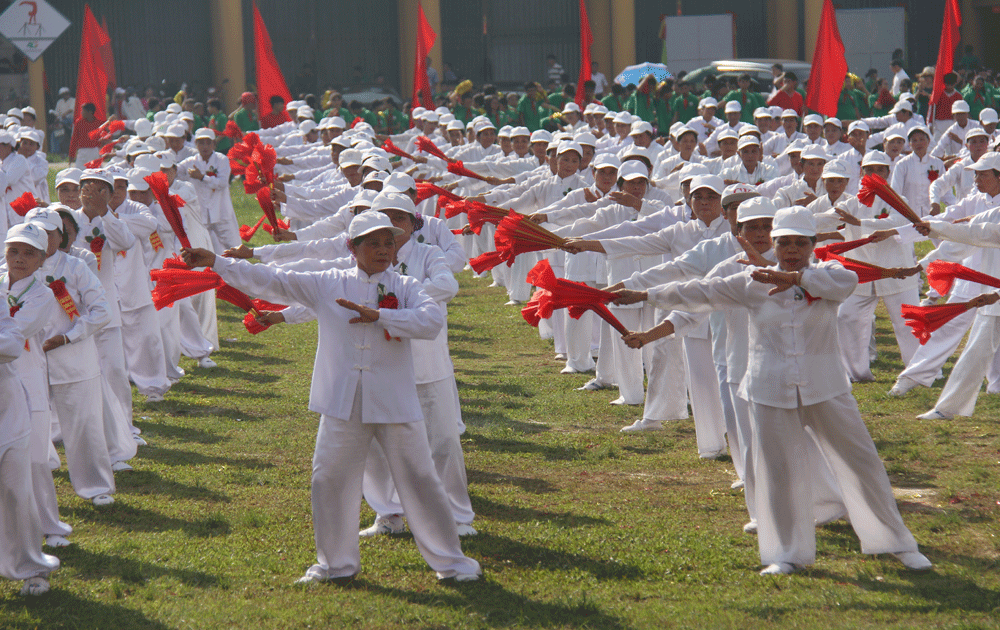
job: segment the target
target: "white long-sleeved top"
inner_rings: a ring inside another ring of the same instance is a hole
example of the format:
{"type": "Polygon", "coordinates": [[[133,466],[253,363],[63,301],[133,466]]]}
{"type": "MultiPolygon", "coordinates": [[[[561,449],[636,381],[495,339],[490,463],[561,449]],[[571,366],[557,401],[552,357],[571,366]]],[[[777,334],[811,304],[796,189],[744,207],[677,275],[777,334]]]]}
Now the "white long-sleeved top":
{"type": "Polygon", "coordinates": [[[966,121],[966,125],[963,127],[956,121],[952,123],[940,137],[938,141],[930,151],[931,155],[942,159],[946,157],[958,155],[965,147],[965,135],[971,129],[980,125],[970,119],[966,121]],[[951,135],[957,137],[958,141],[952,138],[951,135]]]}
{"type": "Polygon", "coordinates": [[[915,152],[897,161],[893,168],[889,183],[894,190],[908,199],[913,209],[921,216],[928,216],[930,209],[930,198],[929,189],[932,182],[933,172],[939,177],[946,172],[942,161],[928,153],[922,159],[915,152]]]}
{"type": "Polygon", "coordinates": [[[315,311],[319,324],[319,340],[314,367],[309,406],[311,411],[344,420],[350,418],[355,392],[360,382],[362,397],[361,420],[366,423],[401,423],[422,421],[423,417],[416,392],[410,338],[434,339],[444,325],[444,315],[433,299],[424,292],[417,280],[388,271],[370,275],[357,268],[313,273],[292,272],[217,256],[213,269],[230,285],[253,294],[270,293],[301,304],[315,311]],[[380,319],[370,324],[349,324],[358,314],[337,304],[336,298],[344,298],[361,305],[378,309],[380,319]],[[380,292],[385,296],[393,293],[399,302],[399,309],[379,308],[380,292]]]}
{"type": "Polygon", "coordinates": [[[49,284],[54,280],[63,280],[69,295],[80,314],[71,320],[60,305],[44,330],[43,337],[47,339],[64,333],[71,342],[47,353],[49,384],[61,384],[85,381],[100,375],[100,370],[96,345],[93,336],[100,330],[111,323],[112,319],[105,291],[99,279],[82,259],[58,251],[45,260],[38,274],[49,284]]]}
{"type": "Polygon", "coordinates": [[[11,365],[19,373],[28,397],[29,410],[34,411],[48,410],[49,402],[46,356],[42,349],[45,340],[44,329],[55,314],[54,309],[60,309],[53,294],[38,271],[33,274],[10,285],[5,264],[0,266],[0,283],[7,292],[10,307],[17,305],[17,310],[13,316],[25,340],[25,350],[11,365]]]}
{"type": "Polygon", "coordinates": [[[748,172],[745,164],[741,161],[738,166],[723,169],[719,175],[723,180],[755,185],[768,181],[777,177],[778,175],[777,169],[767,164],[760,162],[756,165],[753,173],[748,172]]]}
{"type": "Polygon", "coordinates": [[[126,251],[136,245],[136,239],[127,224],[110,211],[103,215],[96,215],[92,220],[81,210],[75,212],[80,230],[75,244],[91,252],[91,242],[86,239],[100,237],[105,239],[101,255],[97,257],[98,265],[97,276],[106,295],[108,312],[111,318],[108,327],[116,327],[121,325],[120,310],[120,298],[115,279],[116,258],[119,252],[126,251]]]}
{"type": "MultiPolygon", "coordinates": [[[[849,241],[863,238],[875,231],[883,229],[897,229],[911,224],[903,215],[889,207],[881,198],[877,198],[871,207],[866,206],[855,197],[851,196],[845,201],[836,203],[836,207],[844,210],[861,220],[861,226],[856,226],[846,223],[843,232],[845,240],[849,241]]],[[[896,235],[881,242],[868,244],[849,251],[843,256],[888,268],[899,267],[910,267],[914,265],[913,244],[905,242],[896,235]]],[[[859,284],[854,292],[860,295],[890,295],[913,289],[919,280],[919,275],[903,279],[888,278],[859,284]]]]}
{"type": "Polygon", "coordinates": [[[197,193],[205,225],[220,223],[235,215],[229,189],[230,165],[227,157],[219,152],[213,152],[207,161],[198,154],[185,159],[177,165],[178,178],[188,182],[192,185],[197,193]],[[202,180],[190,178],[187,170],[193,167],[198,169],[204,176],[202,180]]]}
{"type": "Polygon", "coordinates": [[[8,226],[16,225],[23,222],[23,218],[16,214],[9,206],[10,202],[27,192],[36,195],[34,183],[27,160],[15,151],[4,158],[0,166],[6,177],[7,182],[5,200],[7,204],[8,226]]]}
{"type": "MultiPolygon", "coordinates": [[[[987,209],[974,215],[968,223],[956,224],[934,218],[929,219],[931,230],[931,236],[982,248],[981,252],[980,265],[976,270],[995,277],[1000,275],[1000,222],[1000,196],[991,198],[984,193],[977,193],[973,202],[987,209]]],[[[1000,316],[1000,303],[979,307],[977,312],[992,316],[1000,316]]],[[[992,288],[982,287],[988,291],[992,288]]]]}
{"type": "MultiPolygon", "coordinates": [[[[11,364],[24,350],[25,339],[16,323],[6,308],[0,308],[0,394],[4,401],[13,401],[15,397],[24,396],[23,386],[17,372],[11,364]]],[[[0,406],[0,452],[8,446],[28,436],[31,430],[30,416],[24,412],[24,406],[9,403],[0,406]]],[[[6,286],[0,289],[0,296],[6,297],[6,286]]]]}
{"type": "Polygon", "coordinates": [[[148,238],[158,227],[157,221],[147,207],[140,203],[126,199],[119,207],[114,210],[135,236],[135,244],[121,254],[115,261],[115,281],[119,297],[119,303],[122,311],[132,311],[152,304],[151,292],[152,287],[147,259],[151,258],[152,247],[148,238]]]}
{"type": "Polygon", "coordinates": [[[772,285],[756,282],[751,278],[752,268],[731,276],[664,285],[648,291],[649,302],[664,310],[683,310],[691,312],[707,312],[726,308],[743,307],[749,311],[749,365],[744,385],[750,402],[774,407],[791,409],[816,404],[850,392],[851,387],[841,361],[837,329],[837,313],[840,303],[849,297],[857,284],[857,276],[836,262],[811,263],[803,272],[800,286],[769,296],[772,285]],[[807,300],[806,291],[812,297],[820,300],[807,300]]]}
{"type": "Polygon", "coordinates": [[[944,207],[954,204],[975,191],[975,171],[967,168],[975,162],[967,156],[955,163],[930,184],[929,193],[929,204],[940,203],[944,207]]]}

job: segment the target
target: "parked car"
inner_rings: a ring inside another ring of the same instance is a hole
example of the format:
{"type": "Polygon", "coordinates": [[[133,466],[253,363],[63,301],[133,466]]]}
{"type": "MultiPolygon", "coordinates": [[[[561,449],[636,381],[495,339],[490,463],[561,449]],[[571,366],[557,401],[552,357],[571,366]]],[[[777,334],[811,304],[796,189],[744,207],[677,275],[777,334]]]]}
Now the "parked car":
{"type": "Polygon", "coordinates": [[[795,60],[773,59],[738,59],[713,61],[709,66],[702,67],[690,72],[685,76],[685,80],[695,85],[700,84],[706,75],[710,74],[722,79],[735,81],[741,74],[749,74],[752,79],[752,89],[768,95],[772,89],[772,78],[771,68],[773,64],[778,63],[782,64],[784,70],[794,72],[801,83],[808,79],[811,69],[811,63],[795,60]]]}
{"type": "Polygon", "coordinates": [[[371,108],[375,102],[383,100],[388,97],[392,97],[400,108],[405,100],[393,89],[385,86],[367,85],[347,87],[341,92],[345,108],[353,101],[357,101],[367,108],[371,108]]]}

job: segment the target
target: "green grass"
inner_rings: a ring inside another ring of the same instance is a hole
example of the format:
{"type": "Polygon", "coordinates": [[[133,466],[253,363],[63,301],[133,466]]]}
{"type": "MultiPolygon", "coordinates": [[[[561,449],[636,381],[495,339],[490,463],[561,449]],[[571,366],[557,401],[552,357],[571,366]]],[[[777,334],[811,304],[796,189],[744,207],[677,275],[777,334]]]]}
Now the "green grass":
{"type": "MultiPolygon", "coordinates": [[[[292,584],[314,560],[309,501],[310,462],[318,418],[306,409],[316,330],[313,325],[279,326],[254,338],[240,324],[242,313],[220,303],[219,369],[206,372],[185,359],[188,376],[159,404],[136,402],[135,417],[149,443],[134,461],[136,472],[119,474],[117,503],[99,510],[72,494],[64,469],[55,474],[63,519],[74,526],[73,546],[54,552],[64,561],[49,595],[28,601],[16,594],[20,584],[0,582],[1,628],[598,628],[995,628],[1000,626],[1000,491],[1000,434],[997,427],[998,397],[983,394],[975,418],[923,423],[913,417],[931,407],[940,387],[915,391],[902,400],[884,396],[901,368],[886,319],[879,319],[880,360],[875,366],[876,382],[855,387],[861,409],[897,489],[904,518],[936,569],[926,574],[909,573],[891,558],[864,556],[850,527],[842,522],[818,529],[818,563],[791,577],[760,578],[755,538],[740,531],[746,516],[741,493],[728,488],[734,477],[730,461],[699,461],[691,421],[676,422],[660,433],[624,436],[617,429],[637,418],[638,409],[609,407],[610,392],[573,392],[587,377],[559,375],[550,342],[541,341],[500,292],[462,273],[462,290],[450,307],[451,342],[467,431],[463,438],[478,537],[463,540],[463,549],[483,565],[484,580],[458,586],[438,584],[408,534],[361,541],[363,572],[354,585],[301,588],[292,584]]],[[[253,212],[234,194],[244,221],[253,212]]],[[[360,526],[370,524],[373,514],[365,505],[360,526]]]]}

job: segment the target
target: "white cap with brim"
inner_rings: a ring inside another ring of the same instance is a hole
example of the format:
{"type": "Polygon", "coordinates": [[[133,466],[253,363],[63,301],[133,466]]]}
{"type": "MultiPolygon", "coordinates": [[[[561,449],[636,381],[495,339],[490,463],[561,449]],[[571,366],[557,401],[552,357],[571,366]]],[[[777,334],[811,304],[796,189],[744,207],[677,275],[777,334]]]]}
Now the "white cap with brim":
{"type": "Polygon", "coordinates": [[[528,128],[524,126],[518,126],[511,129],[510,136],[512,139],[518,137],[530,137],[532,134],[528,128]]]}
{"type": "Polygon", "coordinates": [[[206,139],[214,141],[216,136],[215,132],[211,129],[204,127],[197,130],[195,134],[195,140],[206,139]]]}
{"type": "Polygon", "coordinates": [[[135,121],[135,132],[137,137],[144,139],[152,134],[153,126],[152,122],[144,118],[142,118],[135,121]]]}
{"type": "Polygon", "coordinates": [[[821,127],[824,123],[822,118],[816,114],[811,114],[806,116],[803,120],[803,127],[812,124],[820,125],[821,127]]]}
{"type": "Polygon", "coordinates": [[[760,146],[760,142],[755,136],[751,135],[747,135],[740,138],[738,144],[738,150],[741,150],[746,147],[751,146],[760,146]]]}
{"type": "Polygon", "coordinates": [[[540,142],[549,143],[553,137],[549,131],[542,129],[538,129],[530,134],[530,143],[540,142]]]}
{"type": "Polygon", "coordinates": [[[114,184],[112,175],[100,169],[86,169],[81,174],[80,180],[81,184],[86,181],[91,180],[96,180],[104,182],[113,187],[114,184]]]}
{"type": "Polygon", "coordinates": [[[652,134],[653,130],[652,126],[649,122],[643,121],[637,121],[632,123],[632,127],[629,135],[632,136],[640,135],[643,133],[648,133],[652,134]]]}
{"type": "Polygon", "coordinates": [[[738,206],[737,213],[737,222],[740,223],[747,221],[758,219],[773,219],[777,212],[777,208],[771,199],[760,196],[747,199],[738,206]]]}
{"type": "Polygon", "coordinates": [[[952,105],[951,112],[952,114],[959,113],[970,113],[970,108],[969,103],[962,99],[960,99],[955,101],[952,105]]]}
{"type": "Polygon", "coordinates": [[[994,152],[991,151],[983,154],[974,164],[964,167],[969,170],[980,171],[996,170],[1000,172],[1000,153],[994,152]]]}
{"type": "Polygon", "coordinates": [[[865,154],[862,161],[862,167],[872,165],[881,165],[890,167],[892,162],[888,155],[881,151],[873,150],[865,154]]]}
{"type": "Polygon", "coordinates": [[[64,183],[70,182],[79,185],[80,183],[80,177],[83,172],[79,169],[71,167],[72,168],[67,168],[60,171],[56,174],[55,183],[55,187],[57,188],[64,183]]]}
{"type": "Polygon", "coordinates": [[[860,130],[866,132],[870,132],[870,127],[864,121],[860,120],[856,120],[851,122],[848,128],[848,134],[852,133],[857,130],[860,130]]]}
{"type": "Polygon", "coordinates": [[[149,153],[145,153],[136,157],[133,163],[133,168],[140,169],[144,169],[151,172],[158,171],[161,167],[162,162],[156,155],[149,153]]]}
{"type": "Polygon", "coordinates": [[[156,156],[160,161],[160,169],[168,169],[176,166],[176,156],[170,151],[162,151],[164,152],[157,153],[156,156]]]}
{"type": "Polygon", "coordinates": [[[970,128],[966,133],[964,138],[966,142],[971,138],[976,137],[985,137],[989,138],[990,134],[985,131],[981,126],[975,125],[970,128]]]}
{"type": "Polygon", "coordinates": [[[387,229],[395,236],[403,234],[403,230],[394,226],[388,216],[380,212],[373,212],[369,211],[360,213],[353,218],[348,229],[348,236],[351,241],[369,234],[383,229],[387,229]]]}
{"type": "Polygon", "coordinates": [[[375,198],[379,194],[379,191],[368,189],[361,189],[355,196],[346,206],[350,208],[357,208],[359,207],[370,208],[375,198]]]}
{"type": "Polygon", "coordinates": [[[401,172],[394,172],[386,178],[383,184],[383,192],[391,192],[391,191],[404,193],[410,190],[416,190],[416,185],[415,180],[408,174],[401,172]]]}
{"type": "Polygon", "coordinates": [[[722,204],[724,207],[735,202],[741,202],[751,198],[761,196],[755,187],[744,183],[730,184],[723,193],[722,198],[722,204]]]}
{"type": "Polygon", "coordinates": [[[572,141],[563,141],[559,146],[557,153],[557,155],[561,155],[569,151],[575,151],[581,158],[583,155],[583,151],[582,147],[578,142],[572,141]]]}
{"type": "Polygon", "coordinates": [[[128,186],[127,190],[131,192],[135,191],[139,192],[143,192],[150,189],[149,183],[144,178],[150,175],[151,171],[141,168],[136,168],[128,173],[128,186]]]}
{"type": "Polygon", "coordinates": [[[509,125],[503,125],[497,132],[497,137],[502,139],[505,138],[509,139],[511,136],[511,132],[513,131],[513,127],[509,125]]]}
{"type": "Polygon", "coordinates": [[[338,161],[341,168],[349,166],[360,166],[362,163],[363,156],[360,150],[354,149],[345,149],[340,153],[338,161]]]}
{"type": "Polygon", "coordinates": [[[715,98],[711,97],[707,97],[702,99],[699,103],[699,108],[712,107],[718,108],[718,102],[715,98]]]}
{"type": "Polygon", "coordinates": [[[330,126],[333,128],[345,129],[347,125],[345,121],[342,117],[338,116],[333,116],[330,121],[330,126]]]}
{"type": "Polygon", "coordinates": [[[465,130],[465,126],[463,122],[459,120],[454,120],[450,122],[446,126],[447,131],[459,131],[461,132],[465,130]]]}
{"type": "Polygon", "coordinates": [[[717,193],[721,196],[725,190],[725,185],[724,181],[721,177],[714,175],[698,175],[691,181],[690,190],[693,193],[698,190],[707,188],[717,193]]]}
{"type": "Polygon", "coordinates": [[[778,210],[775,214],[771,234],[772,238],[789,235],[796,236],[814,237],[817,231],[815,218],[812,212],[803,206],[793,206],[778,210]]]}
{"type": "Polygon", "coordinates": [[[621,167],[621,162],[615,154],[611,153],[603,153],[595,157],[590,166],[594,169],[613,168],[617,170],[621,167]]]}
{"type": "Polygon", "coordinates": [[[416,208],[411,198],[407,195],[395,192],[382,192],[374,198],[371,208],[372,211],[380,212],[393,209],[403,211],[415,216],[416,214],[416,208]]]}
{"type": "Polygon", "coordinates": [[[649,179],[649,173],[647,167],[639,161],[625,161],[618,169],[618,177],[627,181],[639,178],[649,179]]]}
{"type": "Polygon", "coordinates": [[[742,112],[742,105],[737,101],[728,101],[725,106],[725,113],[737,113],[742,112]]]}
{"type": "Polygon", "coordinates": [[[981,111],[979,115],[979,119],[982,124],[992,124],[1000,122],[1000,117],[995,109],[991,108],[986,108],[981,111]]]}
{"type": "Polygon", "coordinates": [[[895,125],[886,130],[884,138],[885,142],[896,138],[904,140],[907,139],[903,132],[904,128],[900,125],[895,125]]]}
{"type": "Polygon", "coordinates": [[[823,125],[834,125],[838,127],[843,128],[843,123],[839,118],[835,117],[829,117],[824,121],[823,125]]]}
{"type": "Polygon", "coordinates": [[[812,144],[803,148],[800,156],[800,160],[819,159],[826,161],[830,161],[830,157],[823,148],[816,144],[812,144]]]}
{"type": "Polygon", "coordinates": [[[930,131],[926,126],[922,125],[915,125],[908,130],[906,136],[908,140],[915,132],[922,132],[926,134],[930,138],[932,137],[930,131]]]}
{"type": "Polygon", "coordinates": [[[682,184],[693,179],[698,176],[711,174],[705,165],[698,163],[689,163],[681,169],[679,174],[680,176],[679,183],[682,184]]]}
{"type": "Polygon", "coordinates": [[[799,118],[798,114],[795,110],[791,109],[784,109],[781,114],[781,118],[799,118]]]}
{"type": "Polygon", "coordinates": [[[614,124],[627,124],[631,125],[632,121],[632,115],[628,112],[618,112],[614,118],[614,124]]]}
{"type": "Polygon", "coordinates": [[[381,156],[375,155],[370,155],[362,160],[362,168],[372,168],[378,171],[390,172],[392,167],[389,160],[381,156]]]}
{"type": "Polygon", "coordinates": [[[45,231],[39,224],[29,222],[19,224],[12,227],[8,230],[6,235],[5,244],[18,243],[23,243],[31,246],[41,251],[46,251],[48,243],[48,236],[45,231]]]}
{"type": "Polygon", "coordinates": [[[850,179],[845,166],[842,162],[836,160],[825,163],[823,171],[822,176],[823,179],[836,178],[850,179]]]}
{"type": "Polygon", "coordinates": [[[597,144],[597,139],[592,133],[588,132],[583,132],[578,134],[574,137],[574,141],[578,143],[582,146],[589,146],[595,149],[597,144]]]}
{"type": "Polygon", "coordinates": [[[795,140],[787,145],[780,155],[785,157],[791,153],[802,152],[811,144],[804,139],[800,138],[795,140]]]}
{"type": "Polygon", "coordinates": [[[36,207],[29,211],[24,217],[24,221],[39,224],[44,230],[53,231],[62,229],[62,222],[57,212],[47,207],[36,207]]]}
{"type": "Polygon", "coordinates": [[[317,124],[313,119],[308,119],[301,122],[298,127],[299,131],[304,135],[305,135],[317,129],[317,124]]]}
{"type": "Polygon", "coordinates": [[[727,126],[718,132],[717,141],[720,141],[728,139],[738,139],[739,135],[733,128],[727,126]]]}
{"type": "Polygon", "coordinates": [[[900,100],[893,107],[890,111],[891,114],[894,114],[904,110],[912,113],[913,109],[912,105],[909,101],[905,100],[900,100]]]}

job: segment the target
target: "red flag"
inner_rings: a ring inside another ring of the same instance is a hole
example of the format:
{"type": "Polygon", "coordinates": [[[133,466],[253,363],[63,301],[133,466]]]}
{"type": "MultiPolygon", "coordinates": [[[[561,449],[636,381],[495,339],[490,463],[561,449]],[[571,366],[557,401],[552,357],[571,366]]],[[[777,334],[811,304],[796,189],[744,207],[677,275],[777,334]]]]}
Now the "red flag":
{"type": "Polygon", "coordinates": [[[427,73],[427,67],[426,60],[436,40],[436,35],[427,20],[421,4],[418,0],[418,12],[413,90],[411,98],[411,106],[421,104],[428,109],[434,109],[430,83],[427,73]]]}
{"type": "Polygon", "coordinates": [[[837,25],[834,7],[831,0],[824,0],[815,50],[811,68],[806,103],[807,107],[827,116],[836,116],[839,98],[848,69],[844,46],[837,25]]]}
{"type": "Polygon", "coordinates": [[[117,86],[116,71],[106,17],[102,16],[100,27],[103,35],[103,39],[100,50],[103,63],[110,85],[117,86]]]}
{"type": "Polygon", "coordinates": [[[581,57],[575,101],[582,109],[584,105],[585,91],[584,86],[585,82],[591,80],[591,47],[593,43],[593,39],[590,27],[585,0],[579,0],[580,22],[580,51],[581,57]]]}
{"type": "Polygon", "coordinates": [[[102,120],[107,118],[106,99],[108,79],[100,50],[107,38],[98,24],[88,5],[85,5],[85,11],[80,52],[80,59],[74,119],[78,119],[81,115],[82,104],[92,103],[96,106],[95,118],[102,120]]]}
{"type": "Polygon", "coordinates": [[[262,128],[269,128],[290,120],[287,111],[283,111],[265,120],[272,112],[270,98],[276,95],[282,97],[286,104],[292,100],[289,90],[273,52],[271,40],[255,1],[253,5],[254,25],[254,42],[257,90],[257,96],[260,120],[262,128]]]}
{"type": "Polygon", "coordinates": [[[957,0],[946,0],[943,24],[939,47],[939,51],[935,68],[933,88],[930,104],[936,104],[944,91],[943,76],[954,70],[954,52],[959,42],[959,28],[961,24],[961,15],[957,0]]]}

